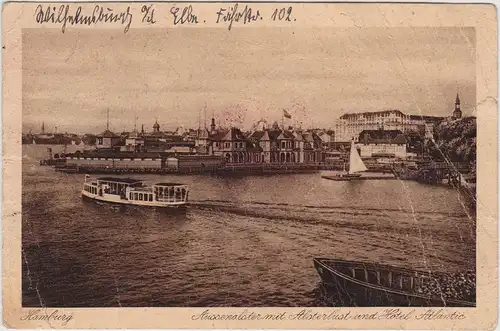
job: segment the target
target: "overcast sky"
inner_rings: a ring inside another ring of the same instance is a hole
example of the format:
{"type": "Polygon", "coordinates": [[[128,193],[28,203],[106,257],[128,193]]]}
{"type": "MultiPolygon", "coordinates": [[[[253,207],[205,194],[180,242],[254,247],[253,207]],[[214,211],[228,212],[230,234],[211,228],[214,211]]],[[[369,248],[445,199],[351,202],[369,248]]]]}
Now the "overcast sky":
{"type": "Polygon", "coordinates": [[[56,125],[59,132],[102,132],[106,127],[106,112],[109,108],[111,129],[118,132],[133,129],[135,115],[139,129],[142,123],[149,132],[157,117],[163,131],[181,126],[197,128],[199,114],[203,120],[206,106],[207,124],[214,113],[218,123],[238,125],[248,129],[256,120],[280,121],[284,108],[293,115],[291,123],[302,122],[303,127],[333,127],[335,120],[345,112],[374,111],[399,108],[403,113],[447,116],[452,114],[456,93],[459,88],[464,114],[471,114],[475,103],[475,31],[471,28],[368,28],[316,28],[235,28],[230,31],[222,28],[153,29],[122,31],[66,31],[42,29],[23,30],[23,131],[39,132],[42,121],[50,132],[56,125]]]}

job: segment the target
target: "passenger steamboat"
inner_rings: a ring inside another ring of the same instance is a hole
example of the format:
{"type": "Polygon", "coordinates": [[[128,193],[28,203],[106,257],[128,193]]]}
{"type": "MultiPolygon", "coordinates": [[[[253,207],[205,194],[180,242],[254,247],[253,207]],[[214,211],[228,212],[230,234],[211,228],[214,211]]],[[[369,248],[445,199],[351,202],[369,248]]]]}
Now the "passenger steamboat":
{"type": "Polygon", "coordinates": [[[82,197],[96,201],[112,203],[117,204],[156,207],[183,207],[187,205],[189,192],[187,185],[176,183],[156,183],[149,187],[144,185],[143,181],[132,178],[106,177],[91,179],[89,175],[86,175],[82,192],[82,197]]]}

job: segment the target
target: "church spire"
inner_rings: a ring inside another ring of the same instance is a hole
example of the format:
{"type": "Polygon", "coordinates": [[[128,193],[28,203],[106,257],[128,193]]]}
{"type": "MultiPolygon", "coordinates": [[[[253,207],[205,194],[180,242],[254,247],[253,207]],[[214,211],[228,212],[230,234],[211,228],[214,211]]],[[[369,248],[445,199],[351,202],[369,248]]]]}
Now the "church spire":
{"type": "Polygon", "coordinates": [[[454,119],[458,119],[462,117],[462,113],[461,108],[459,94],[457,90],[457,93],[455,103],[455,109],[453,113],[453,117],[454,119]]]}

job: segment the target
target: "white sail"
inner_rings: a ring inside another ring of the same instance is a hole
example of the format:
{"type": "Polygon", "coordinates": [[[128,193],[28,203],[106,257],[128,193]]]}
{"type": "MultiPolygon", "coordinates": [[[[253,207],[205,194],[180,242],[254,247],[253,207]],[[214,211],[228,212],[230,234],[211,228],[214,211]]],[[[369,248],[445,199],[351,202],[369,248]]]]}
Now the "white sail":
{"type": "Polygon", "coordinates": [[[350,160],[349,167],[349,174],[353,174],[357,172],[366,171],[367,169],[360,156],[355,146],[354,141],[352,141],[351,146],[350,155],[349,162],[350,160]]]}

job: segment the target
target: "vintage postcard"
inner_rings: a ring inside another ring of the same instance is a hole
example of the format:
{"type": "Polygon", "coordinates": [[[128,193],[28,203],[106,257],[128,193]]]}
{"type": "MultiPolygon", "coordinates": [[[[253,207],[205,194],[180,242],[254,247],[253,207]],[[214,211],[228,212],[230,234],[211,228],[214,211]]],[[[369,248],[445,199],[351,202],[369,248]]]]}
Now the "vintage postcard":
{"type": "Polygon", "coordinates": [[[70,329],[83,328],[300,329],[419,329],[494,330],[498,316],[498,202],[497,13],[493,4],[272,3],[188,2],[36,3],[10,2],[3,6],[3,316],[5,327],[70,329]]]}

